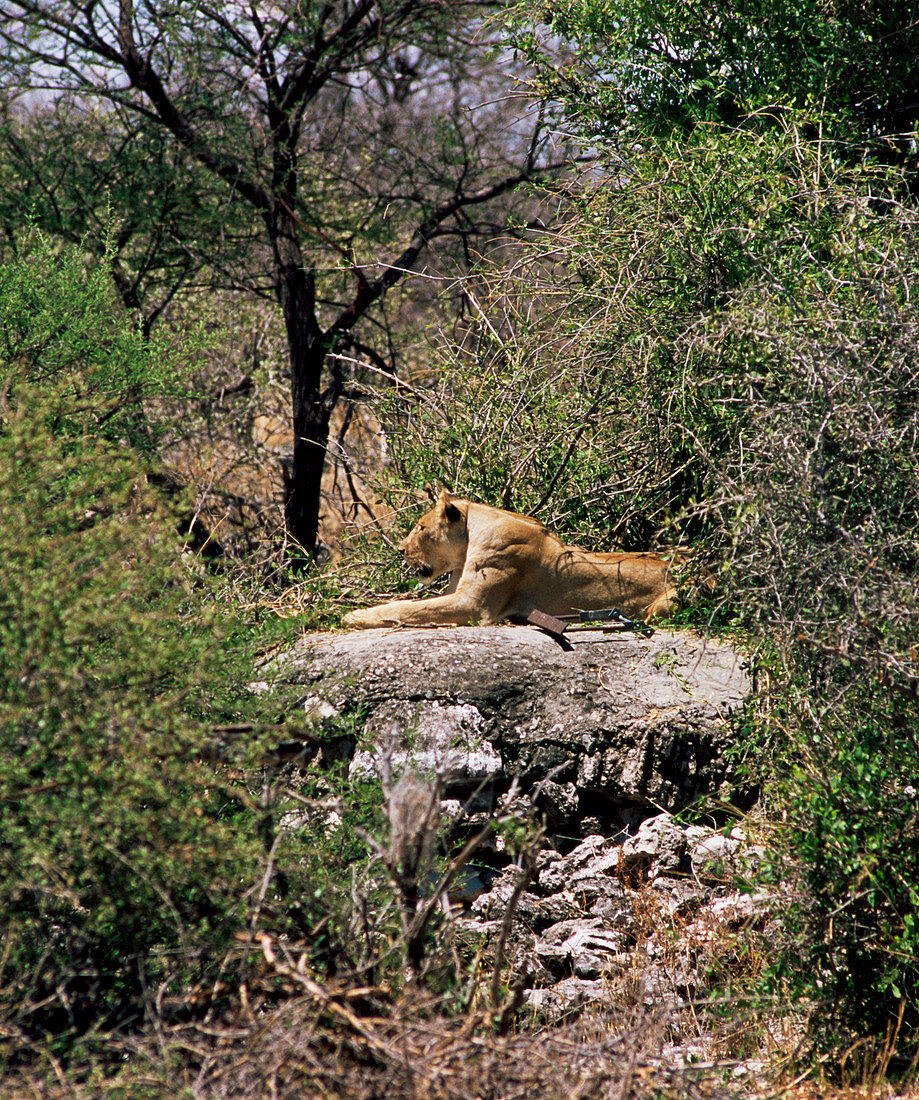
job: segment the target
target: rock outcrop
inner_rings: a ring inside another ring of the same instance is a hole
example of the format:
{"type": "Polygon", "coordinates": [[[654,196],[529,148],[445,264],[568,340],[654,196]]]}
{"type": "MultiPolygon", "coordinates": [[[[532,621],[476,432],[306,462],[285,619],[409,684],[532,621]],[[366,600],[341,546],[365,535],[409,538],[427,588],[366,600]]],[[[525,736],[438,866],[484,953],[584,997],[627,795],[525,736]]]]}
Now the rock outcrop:
{"type": "Polygon", "coordinates": [[[728,779],[729,717],[750,689],[743,660],[732,647],[687,633],[656,632],[652,637],[594,630],[568,632],[564,649],[554,638],[532,627],[499,626],[362,631],[358,633],[309,635],[272,664],[271,674],[278,683],[302,686],[302,705],[317,716],[361,712],[364,731],[351,767],[371,771],[380,752],[386,750],[396,765],[437,772],[449,797],[462,798],[477,789],[483,807],[516,777],[523,793],[533,792],[551,827],[584,834],[619,825],[634,825],[652,813],[678,810],[700,796],[716,791],[728,779]]]}
{"type": "Polygon", "coordinates": [[[709,958],[730,950],[737,937],[769,920],[766,902],[739,892],[735,881],[747,875],[761,855],[738,828],[686,825],[673,816],[703,795],[722,794],[731,781],[729,763],[734,734],[730,720],[750,689],[744,661],[732,647],[685,632],[656,631],[651,637],[594,630],[569,632],[564,643],[533,627],[498,627],[379,630],[307,636],[265,669],[275,684],[297,694],[298,704],[319,720],[357,715],[359,733],[341,762],[355,774],[415,772],[437,776],[446,818],[465,835],[512,804],[538,816],[547,830],[543,848],[527,862],[511,859],[499,835],[476,853],[477,868],[452,884],[449,899],[458,946],[510,964],[525,1008],[549,1021],[623,1002],[663,1007],[681,1058],[699,1059],[711,1045],[710,1037],[693,1035],[691,1003],[704,986],[709,958]]]}

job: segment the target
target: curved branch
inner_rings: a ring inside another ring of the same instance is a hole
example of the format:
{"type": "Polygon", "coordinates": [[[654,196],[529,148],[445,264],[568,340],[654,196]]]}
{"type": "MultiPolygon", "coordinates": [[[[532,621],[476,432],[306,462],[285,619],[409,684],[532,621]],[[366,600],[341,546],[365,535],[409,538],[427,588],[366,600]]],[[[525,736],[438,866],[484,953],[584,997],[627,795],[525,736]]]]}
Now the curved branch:
{"type": "Polygon", "coordinates": [[[420,253],[440,233],[443,223],[467,207],[486,203],[524,183],[562,168],[571,162],[567,161],[562,164],[548,164],[537,168],[529,167],[469,195],[457,193],[434,209],[416,229],[409,244],[392,264],[386,266],[381,276],[372,282],[361,281],[355,298],[351,305],[341,313],[327,331],[330,336],[348,332],[371,306],[404,276],[411,273],[420,253]]]}

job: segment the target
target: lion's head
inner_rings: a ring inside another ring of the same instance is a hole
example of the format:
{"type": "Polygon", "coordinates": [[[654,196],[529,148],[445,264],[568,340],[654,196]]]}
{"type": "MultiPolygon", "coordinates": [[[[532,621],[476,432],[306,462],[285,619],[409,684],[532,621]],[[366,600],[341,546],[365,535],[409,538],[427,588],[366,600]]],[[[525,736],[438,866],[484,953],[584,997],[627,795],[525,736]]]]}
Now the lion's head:
{"type": "Polygon", "coordinates": [[[436,578],[463,566],[468,546],[468,536],[465,513],[462,504],[446,490],[442,490],[432,509],[422,515],[407,537],[400,544],[400,548],[409,564],[416,569],[424,583],[430,583],[436,578]]]}

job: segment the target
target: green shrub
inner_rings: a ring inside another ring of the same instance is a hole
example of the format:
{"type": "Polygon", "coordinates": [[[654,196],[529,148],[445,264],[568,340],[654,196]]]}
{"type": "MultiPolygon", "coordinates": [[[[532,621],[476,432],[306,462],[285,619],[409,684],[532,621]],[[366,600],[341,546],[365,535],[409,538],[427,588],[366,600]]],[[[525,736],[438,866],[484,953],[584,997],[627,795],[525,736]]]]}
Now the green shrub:
{"type": "Polygon", "coordinates": [[[214,689],[210,678],[223,678],[223,691],[232,691],[232,669],[219,657],[217,624],[183,570],[171,524],[144,490],[142,469],[125,449],[75,432],[73,406],[67,405],[68,434],[54,435],[61,407],[23,388],[0,436],[0,736],[0,907],[4,913],[6,942],[0,1012],[26,1030],[64,1031],[113,1022],[137,1010],[140,995],[174,979],[190,980],[208,949],[226,942],[245,914],[245,891],[260,863],[261,845],[238,794],[200,759],[206,731],[188,717],[214,689]]]}
{"type": "MultiPolygon", "coordinates": [[[[588,364],[542,360],[527,333],[515,333],[504,341],[495,340],[483,325],[473,354],[439,347],[440,365],[426,385],[426,402],[418,405],[413,394],[397,389],[383,396],[374,408],[385,424],[392,458],[389,481],[383,488],[398,503],[413,491],[445,485],[459,495],[527,514],[535,514],[561,531],[578,532],[580,538],[597,543],[609,542],[611,524],[602,509],[604,489],[615,475],[614,463],[595,433],[598,416],[606,412],[611,401],[609,371],[592,372],[588,364]]],[[[417,506],[410,513],[416,519],[417,506]]]]}
{"type": "MultiPolygon", "coordinates": [[[[221,614],[208,584],[183,557],[175,517],[147,483],[145,462],[133,443],[139,393],[153,393],[175,366],[161,359],[162,349],[138,339],[130,320],[116,311],[102,279],[85,274],[80,256],[60,255],[39,237],[30,253],[11,259],[0,271],[0,356],[6,391],[0,418],[0,904],[4,931],[0,976],[0,1028],[8,1043],[47,1035],[64,1048],[80,1033],[136,1020],[151,1000],[218,972],[226,953],[254,910],[254,886],[266,878],[265,814],[272,808],[255,804],[243,784],[211,761],[217,740],[211,726],[245,714],[247,662],[240,659],[244,631],[221,614]]],[[[258,737],[233,764],[260,759],[258,737]]]]}
{"type": "MultiPolygon", "coordinates": [[[[771,972],[776,989],[817,1003],[811,1028],[821,1050],[851,1058],[850,1072],[888,1062],[902,1071],[915,1055],[919,1008],[919,928],[919,838],[916,779],[919,774],[919,748],[914,734],[919,725],[919,705],[868,679],[849,688],[845,704],[839,703],[817,724],[800,712],[792,736],[793,766],[776,793],[787,797],[784,845],[793,856],[800,877],[795,899],[786,916],[786,944],[771,972]]],[[[788,863],[773,867],[781,881],[787,881],[788,863]]]]}
{"type": "Polygon", "coordinates": [[[827,1069],[854,1051],[877,1072],[916,1064],[919,1042],[919,840],[915,787],[919,766],[919,360],[916,353],[919,219],[911,126],[904,123],[915,53],[910,19],[898,7],[834,7],[829,23],[800,5],[697,7],[657,2],[613,5],[580,0],[553,8],[547,29],[521,6],[519,46],[540,70],[542,86],[599,164],[579,189],[572,227],[543,250],[577,260],[585,290],[569,281],[568,312],[602,320],[587,337],[594,348],[606,347],[625,382],[624,414],[612,417],[608,439],[619,439],[620,496],[630,494],[637,513],[687,536],[717,564],[720,582],[709,621],[737,629],[761,657],[760,706],[747,731],[759,742],[764,811],[778,822],[773,878],[796,885],[786,917],[787,939],[777,944],[772,992],[801,999],[827,1069]]]}
{"type": "Polygon", "coordinates": [[[0,361],[6,386],[24,381],[65,391],[75,400],[92,402],[97,429],[111,439],[122,438],[133,446],[149,450],[153,442],[142,408],[143,398],[178,388],[197,340],[193,333],[186,334],[181,355],[162,337],[151,338],[126,314],[117,299],[107,261],[93,262],[76,247],[59,246],[36,229],[22,239],[17,252],[7,256],[0,266],[0,361]]]}

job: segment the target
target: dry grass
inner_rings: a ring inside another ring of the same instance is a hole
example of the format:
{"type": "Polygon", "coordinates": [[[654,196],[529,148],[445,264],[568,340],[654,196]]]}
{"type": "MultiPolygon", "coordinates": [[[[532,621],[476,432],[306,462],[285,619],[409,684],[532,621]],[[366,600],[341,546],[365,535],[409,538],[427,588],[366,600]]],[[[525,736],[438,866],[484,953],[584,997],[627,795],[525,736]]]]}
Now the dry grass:
{"type": "Polygon", "coordinates": [[[103,1042],[103,1067],[73,1076],[44,1049],[29,1068],[0,1079],[0,1100],[280,1100],[680,1100],[917,1100],[919,1092],[894,1091],[875,1057],[851,1058],[847,1075],[840,1076],[839,1067],[799,1061],[801,1014],[774,1006],[761,1015],[743,997],[730,1005],[721,994],[717,1020],[707,1011],[704,1000],[694,1007],[673,989],[650,1006],[640,988],[647,973],[677,973],[685,964],[687,951],[728,969],[747,959],[737,944],[755,940],[750,927],[699,915],[667,914],[646,884],[632,884],[639,936],[626,971],[609,975],[609,1000],[564,1023],[521,1022],[507,1030],[505,1005],[471,991],[470,1004],[493,1007],[462,1010],[455,990],[438,997],[415,986],[361,985],[357,976],[321,980],[310,972],[304,946],[296,951],[263,933],[255,937],[261,951],[248,983],[227,991],[219,1004],[186,1003],[171,1006],[188,1015],[170,1021],[154,1014],[143,1033],[103,1042]],[[777,1026],[794,1019],[796,1035],[778,1035],[777,1026]]]}
{"type": "Polygon", "coordinates": [[[542,1097],[546,1100],[586,1100],[608,1096],[639,1097],[651,1094],[714,1095],[704,1075],[672,1070],[654,1062],[652,1051],[657,1047],[662,1023],[654,1018],[638,1018],[615,1026],[610,1022],[502,1037],[489,1033],[485,1021],[470,1029],[471,1020],[452,1020],[399,1004],[388,1018],[361,1021],[360,1029],[324,1029],[315,1007],[300,1004],[286,1008],[259,1034],[242,1063],[213,1052],[203,1067],[206,1095],[217,1097],[272,1095],[280,1099],[316,1095],[353,1100],[367,1100],[383,1096],[416,1100],[466,1100],[473,1097],[542,1097]]]}
{"type": "Polygon", "coordinates": [[[124,1052],[129,1063],[116,1077],[87,1084],[68,1084],[62,1073],[53,1081],[20,1076],[11,1091],[0,1086],[0,1097],[38,1096],[52,1100],[139,1096],[154,1100],[187,1096],[200,1100],[304,1100],[315,1097],[325,1100],[527,1100],[635,1100],[646,1097],[718,1100],[739,1094],[720,1083],[724,1073],[711,1066],[683,1068],[667,1064],[658,1054],[667,1022],[659,1013],[639,1012],[622,1019],[597,1018],[580,1024],[502,1036],[494,1034],[487,1017],[446,1017],[431,1002],[411,995],[389,1004],[377,994],[359,998],[318,988],[315,996],[303,993],[275,1007],[255,1011],[238,1006],[219,1022],[159,1029],[124,1052]]]}
{"type": "Polygon", "coordinates": [[[660,1009],[643,1008],[588,1017],[571,1024],[497,1035],[487,1014],[445,1016],[431,998],[415,992],[393,999],[382,989],[349,989],[317,985],[278,1002],[238,1000],[217,1019],[171,1026],[159,1025],[119,1048],[119,1069],[72,1081],[63,1065],[47,1060],[30,1070],[6,1074],[0,1084],[1,1100],[302,1100],[584,1100],[917,1100],[917,1089],[899,1090],[869,1072],[860,1084],[842,1086],[833,1077],[788,1073],[768,1080],[733,1074],[731,1062],[684,1065],[667,1053],[668,1014],[660,1009]]]}

